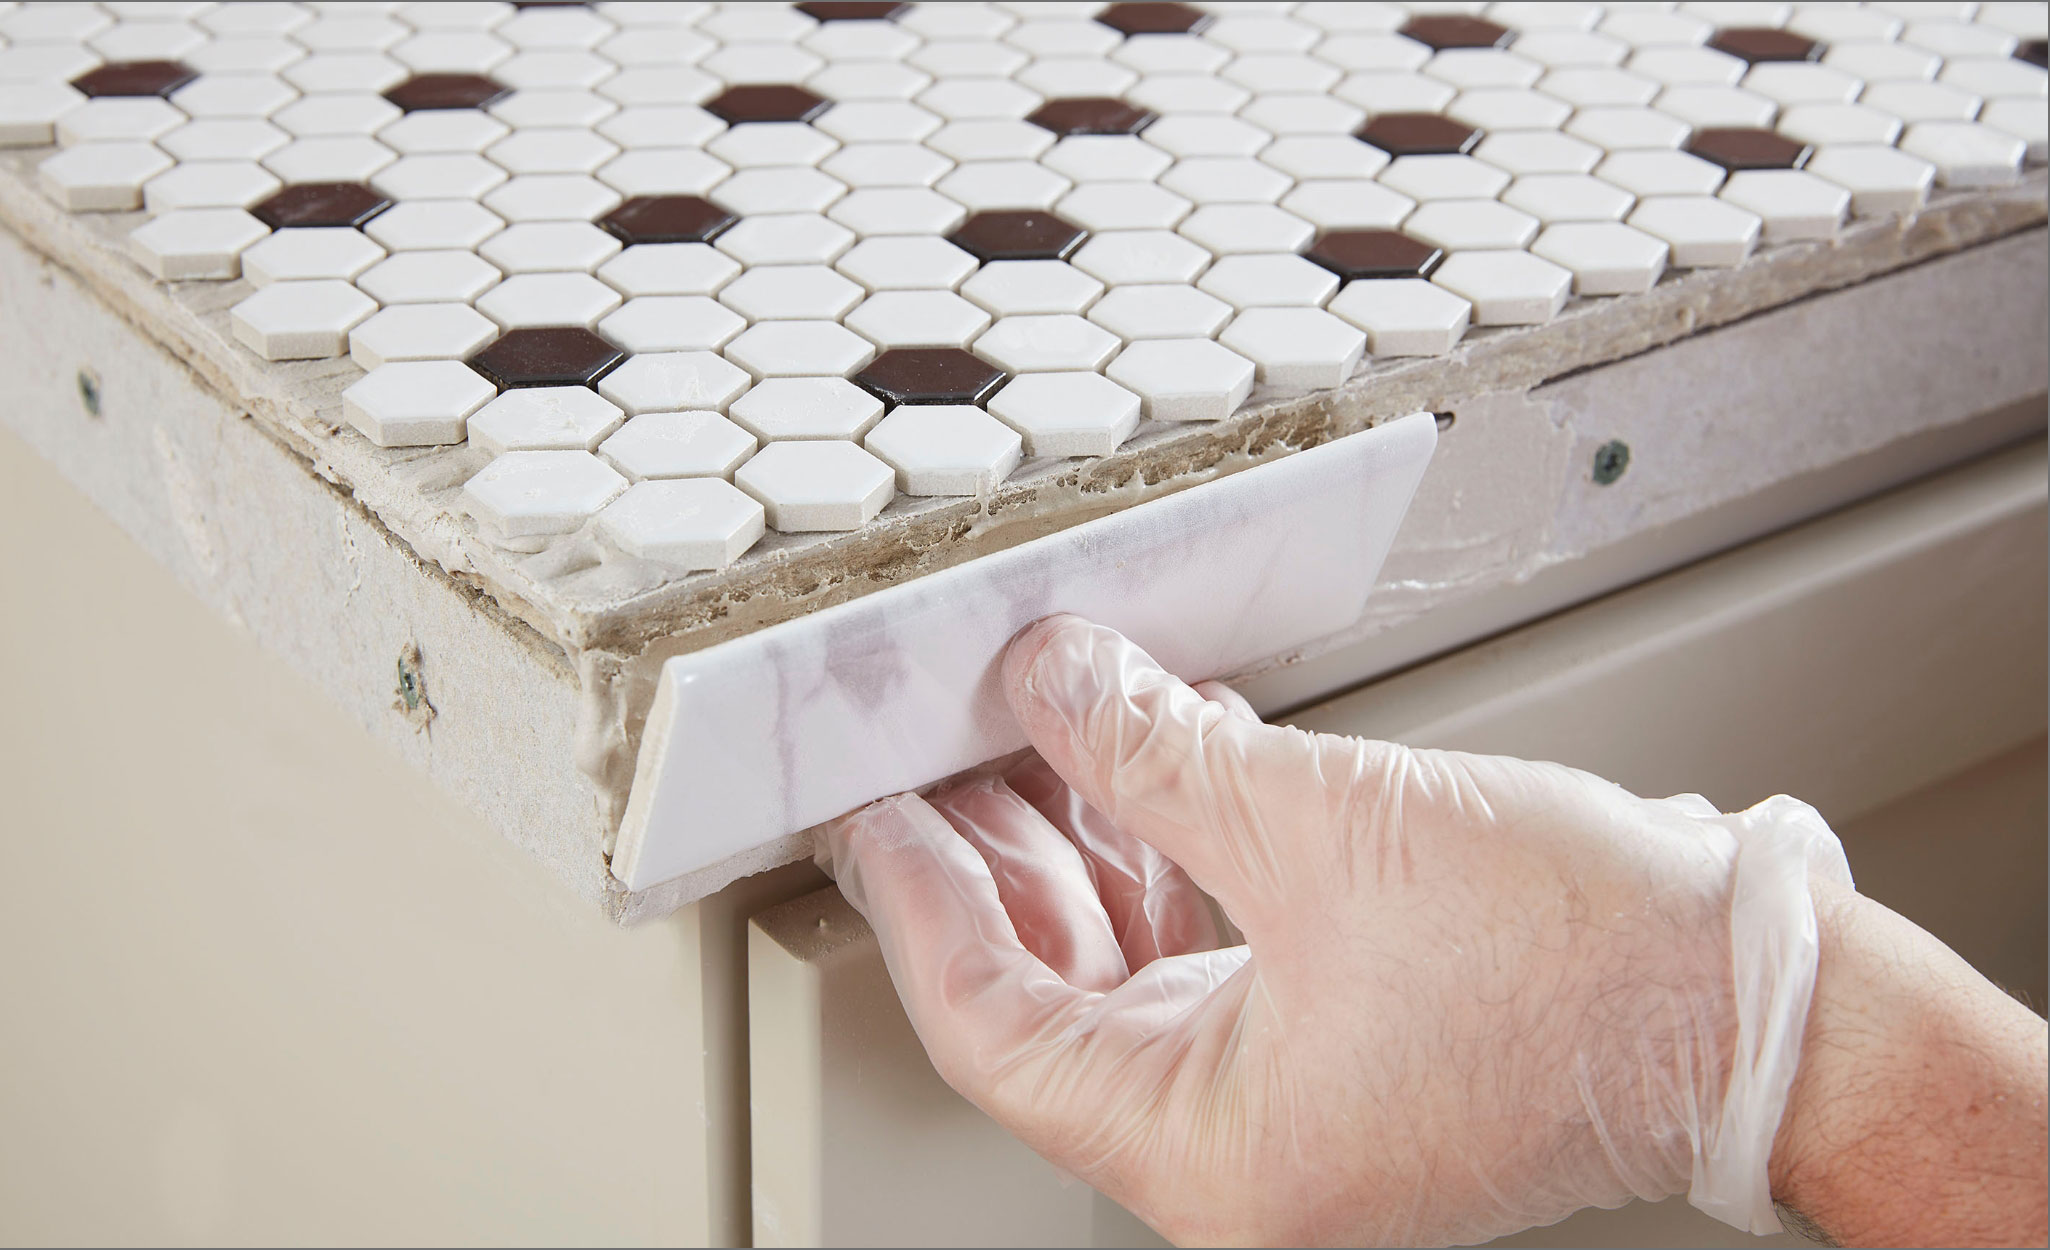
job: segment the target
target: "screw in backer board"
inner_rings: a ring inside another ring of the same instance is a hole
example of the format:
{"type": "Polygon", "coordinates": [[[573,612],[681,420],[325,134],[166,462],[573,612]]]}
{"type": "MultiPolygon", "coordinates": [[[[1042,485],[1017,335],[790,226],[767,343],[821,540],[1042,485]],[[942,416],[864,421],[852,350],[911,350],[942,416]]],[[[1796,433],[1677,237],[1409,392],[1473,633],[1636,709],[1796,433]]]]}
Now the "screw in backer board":
{"type": "Polygon", "coordinates": [[[80,366],[76,376],[76,384],[81,404],[89,417],[97,418],[102,415],[100,381],[96,372],[88,366],[80,366]]]}
{"type": "Polygon", "coordinates": [[[1613,483],[1621,477],[1629,465],[1630,451],[1627,445],[1620,440],[1610,440],[1595,451],[1593,462],[1593,479],[1596,484],[1605,486],[1613,483]]]}
{"type": "Polygon", "coordinates": [[[425,730],[436,714],[436,710],[427,697],[422,669],[421,656],[417,643],[408,642],[401,652],[396,665],[397,682],[393,707],[419,730],[425,730]]]}

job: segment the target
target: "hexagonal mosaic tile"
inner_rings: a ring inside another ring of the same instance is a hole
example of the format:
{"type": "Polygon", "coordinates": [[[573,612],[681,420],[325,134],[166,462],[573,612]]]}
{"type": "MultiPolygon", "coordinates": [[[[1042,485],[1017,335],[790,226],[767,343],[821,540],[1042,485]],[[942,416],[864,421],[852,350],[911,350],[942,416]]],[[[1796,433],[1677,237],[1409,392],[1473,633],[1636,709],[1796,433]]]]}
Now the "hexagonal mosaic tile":
{"type": "Polygon", "coordinates": [[[1447,354],[1475,327],[1543,324],[1575,300],[1629,297],[1684,269],[1742,265],[1762,247],[1833,238],[1852,218],[1915,214],[1933,193],[2012,184],[2045,158],[2045,5],[1307,3],[477,4],[372,4],[0,5],[0,146],[32,150],[42,191],[70,212],[143,212],[127,240],[133,261],[161,282],[246,282],[230,320],[237,341],[268,361],[349,357],[364,374],[343,392],[346,422],[378,447],[481,449],[463,499],[481,534],[516,549],[587,526],[611,552],[680,573],[730,564],[766,533],[859,528],[895,497],[986,493],[1031,457],[1108,455],[1144,422],[1214,422],[1261,395],[1341,386],[1367,358],[1447,354]]]}

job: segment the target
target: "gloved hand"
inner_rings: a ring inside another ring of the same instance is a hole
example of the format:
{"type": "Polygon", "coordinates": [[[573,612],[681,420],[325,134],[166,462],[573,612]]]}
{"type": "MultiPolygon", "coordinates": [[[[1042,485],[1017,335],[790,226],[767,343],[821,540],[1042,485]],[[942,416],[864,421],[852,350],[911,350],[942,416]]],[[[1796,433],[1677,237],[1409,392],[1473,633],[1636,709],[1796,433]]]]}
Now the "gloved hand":
{"type": "Polygon", "coordinates": [[[1121,636],[1073,617],[1050,617],[1020,634],[1003,664],[1008,699],[1041,758],[937,793],[882,800],[830,828],[820,856],[873,927],[912,1022],[944,1079],[1045,1157],[1110,1195],[1175,1242],[1408,1244],[1467,1243],[1562,1218],[1576,1209],[1686,1191],[1700,1146],[1715,1139],[1740,1044],[1732,971],[1733,881],[1739,841],[1700,799],[1648,801],[1570,767],[1312,734],[1263,724],[1225,687],[1184,685],[1121,636]],[[1201,887],[1244,934],[1246,945],[1223,948],[1201,887]]]}

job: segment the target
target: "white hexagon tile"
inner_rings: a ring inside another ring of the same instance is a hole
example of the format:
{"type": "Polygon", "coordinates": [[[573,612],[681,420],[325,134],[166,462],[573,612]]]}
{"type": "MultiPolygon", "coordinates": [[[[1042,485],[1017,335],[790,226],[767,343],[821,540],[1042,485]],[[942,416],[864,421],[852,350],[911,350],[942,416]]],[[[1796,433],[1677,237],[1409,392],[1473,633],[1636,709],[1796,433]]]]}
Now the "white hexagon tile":
{"type": "Polygon", "coordinates": [[[1780,242],[1833,239],[1853,218],[1916,214],[1932,196],[2015,183],[2045,157],[2045,4],[696,3],[484,4],[0,4],[0,147],[32,149],[36,181],[64,210],[145,213],[126,239],[133,261],[161,282],[246,282],[230,324],[246,349],[274,362],[346,355],[365,372],[342,396],[347,424],[379,447],[478,449],[463,501],[482,535],[519,552],[588,525],[607,551],[678,573],[727,566],[770,530],[807,533],[863,527],[895,498],[989,492],[1030,457],[1105,456],[1147,422],[1217,422],[1250,398],[1337,387],[1374,360],[1448,354],[1471,332],[1546,323],[1575,299],[1629,298],[1681,270],[1736,266],[1780,242]]]}

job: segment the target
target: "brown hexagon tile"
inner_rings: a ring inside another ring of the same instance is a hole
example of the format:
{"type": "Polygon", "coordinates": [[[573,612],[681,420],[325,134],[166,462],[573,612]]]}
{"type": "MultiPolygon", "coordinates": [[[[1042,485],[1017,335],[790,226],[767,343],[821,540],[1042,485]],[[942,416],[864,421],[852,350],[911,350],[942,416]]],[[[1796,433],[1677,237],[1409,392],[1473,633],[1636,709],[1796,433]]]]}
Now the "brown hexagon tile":
{"type": "Polygon", "coordinates": [[[414,75],[383,92],[384,99],[407,112],[482,108],[508,94],[509,88],[488,76],[459,73],[430,73],[414,75]]]}
{"type": "Polygon", "coordinates": [[[703,198],[687,195],[632,196],[596,223],[627,244],[650,243],[709,242],[739,220],[733,213],[703,198]]]}
{"type": "Polygon", "coordinates": [[[1813,60],[1821,54],[1822,45],[1793,32],[1769,27],[1735,27],[1719,29],[1709,41],[1710,47],[1749,62],[1796,62],[1813,60]]]}
{"type": "Polygon", "coordinates": [[[170,60],[142,60],[103,64],[71,80],[71,86],[88,97],[131,97],[164,96],[199,77],[198,72],[180,61],[170,60]]]}
{"type": "Polygon", "coordinates": [[[974,213],[948,236],[949,241],[983,261],[1064,259],[1078,247],[1085,235],[1081,229],[1051,212],[1036,210],[994,210],[974,213]]]}
{"type": "Polygon", "coordinates": [[[918,404],[984,404],[1004,381],[1004,372],[968,351],[957,348],[897,348],[884,352],[855,374],[852,380],[891,405],[918,404]]]}
{"type": "Polygon", "coordinates": [[[1211,15],[1189,4],[1169,2],[1132,2],[1111,4],[1096,14],[1094,20],[1128,35],[1193,33],[1208,25],[1212,19],[1211,15]]]}
{"type": "Polygon", "coordinates": [[[293,227],[360,227],[390,207],[393,202],[382,193],[363,183],[347,182],[298,183],[285,187],[249,208],[250,213],[274,229],[293,227]]]}
{"type": "Polygon", "coordinates": [[[1355,137],[1394,156],[1467,153],[1478,143],[1482,136],[1478,129],[1437,113],[1383,113],[1373,118],[1355,132],[1355,137]]]}
{"type": "Polygon", "coordinates": [[[811,120],[827,108],[830,101],[799,86],[762,84],[729,87],[703,105],[705,109],[730,124],[757,122],[802,122],[811,120]]]}
{"type": "Polygon", "coordinates": [[[1157,118],[1154,113],[1112,97],[1070,97],[1048,101],[1026,117],[1027,121],[1060,135],[1135,135],[1157,118]]]}
{"type": "Polygon", "coordinates": [[[590,386],[619,364],[625,356],[622,350],[583,326],[516,329],[505,332],[496,341],[468,358],[471,367],[501,389],[547,386],[590,386]]]}
{"type": "Polygon", "coordinates": [[[1713,127],[1697,130],[1690,139],[1686,151],[1729,170],[1796,169],[1804,165],[1812,150],[1806,145],[1767,129],[1743,127],[1713,127]]]}
{"type": "Polygon", "coordinates": [[[1427,278],[1445,257],[1442,249],[1394,230],[1359,229],[1328,231],[1320,235],[1302,255],[1348,280],[1415,278],[1427,278]]]}
{"type": "Polygon", "coordinates": [[[1482,18],[1449,14],[1431,14],[1412,17],[1399,30],[1402,35],[1437,50],[1461,48],[1494,48],[1508,43],[1511,33],[1508,28],[1482,18]]]}
{"type": "Polygon", "coordinates": [[[898,2],[875,2],[871,0],[844,0],[840,3],[829,0],[813,0],[794,7],[821,22],[853,20],[889,20],[908,8],[909,4],[898,2]]]}

